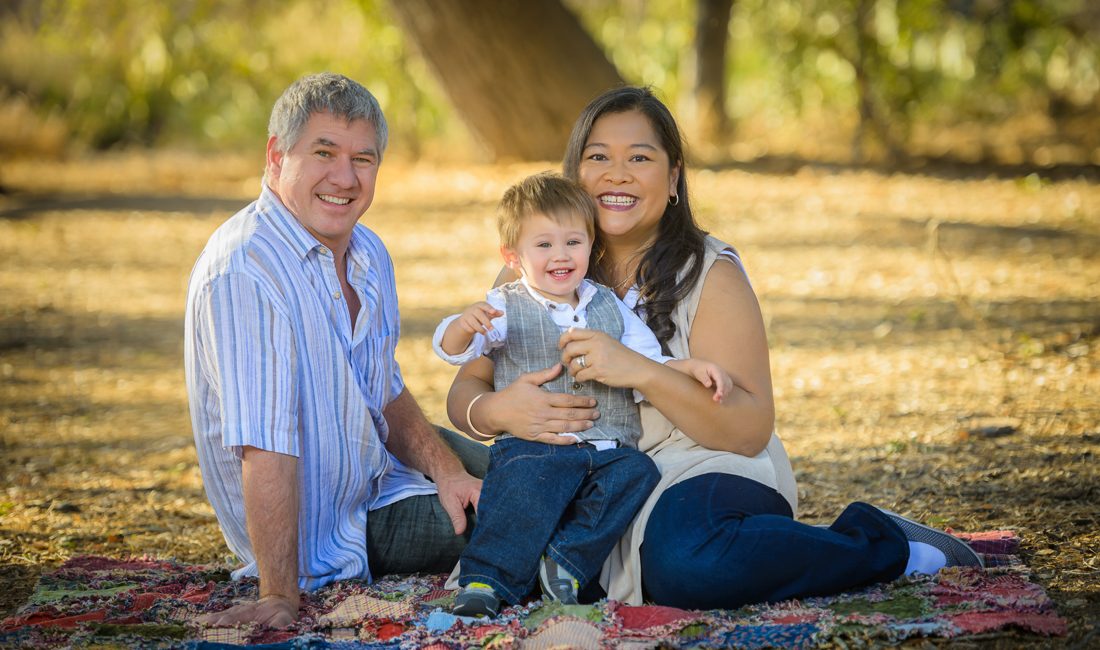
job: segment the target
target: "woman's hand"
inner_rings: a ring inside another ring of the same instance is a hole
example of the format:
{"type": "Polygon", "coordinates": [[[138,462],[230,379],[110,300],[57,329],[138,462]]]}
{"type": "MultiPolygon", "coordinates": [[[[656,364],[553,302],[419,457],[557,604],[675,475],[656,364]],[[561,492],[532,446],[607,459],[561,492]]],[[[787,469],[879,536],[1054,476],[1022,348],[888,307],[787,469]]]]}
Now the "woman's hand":
{"type": "Polygon", "coordinates": [[[600,416],[593,398],[549,392],[541,388],[542,384],[557,377],[563,369],[559,363],[550,368],[521,375],[517,380],[501,391],[484,393],[471,410],[470,417],[475,428],[484,433],[494,433],[507,432],[518,438],[552,444],[572,444],[576,442],[574,438],[558,434],[583,431],[591,427],[593,420],[600,416]]]}
{"type": "Polygon", "coordinates": [[[628,348],[602,331],[587,329],[571,329],[560,335],[559,346],[562,351],[561,361],[578,381],[587,381],[594,380],[609,386],[619,387],[642,388],[646,382],[646,370],[660,366],[628,348]]]}

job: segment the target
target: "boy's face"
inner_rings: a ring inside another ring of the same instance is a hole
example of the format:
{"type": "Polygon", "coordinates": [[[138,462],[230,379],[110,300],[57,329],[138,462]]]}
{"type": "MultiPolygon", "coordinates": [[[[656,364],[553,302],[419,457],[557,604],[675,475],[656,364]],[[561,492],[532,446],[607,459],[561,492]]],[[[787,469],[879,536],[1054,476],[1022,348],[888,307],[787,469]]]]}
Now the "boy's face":
{"type": "Polygon", "coordinates": [[[515,248],[501,246],[501,252],[507,265],[527,279],[531,287],[549,300],[576,305],[576,290],[587,272],[592,243],[583,218],[577,215],[560,223],[540,213],[524,218],[515,248]]]}

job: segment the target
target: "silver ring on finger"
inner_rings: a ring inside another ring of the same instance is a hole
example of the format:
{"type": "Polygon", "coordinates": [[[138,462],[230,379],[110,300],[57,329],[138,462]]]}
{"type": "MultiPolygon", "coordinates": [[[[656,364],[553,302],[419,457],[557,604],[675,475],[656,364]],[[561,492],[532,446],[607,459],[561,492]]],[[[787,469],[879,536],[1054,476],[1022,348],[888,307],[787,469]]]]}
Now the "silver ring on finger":
{"type": "Polygon", "coordinates": [[[577,356],[577,361],[578,365],[581,369],[585,369],[587,366],[585,356],[584,354],[577,356]]]}

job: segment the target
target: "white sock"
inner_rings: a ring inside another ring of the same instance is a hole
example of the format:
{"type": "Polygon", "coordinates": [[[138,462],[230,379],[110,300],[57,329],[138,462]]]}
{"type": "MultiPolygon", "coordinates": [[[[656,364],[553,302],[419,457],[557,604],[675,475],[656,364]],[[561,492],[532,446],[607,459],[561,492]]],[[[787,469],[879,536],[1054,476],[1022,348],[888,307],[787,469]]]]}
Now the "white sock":
{"type": "Polygon", "coordinates": [[[932,575],[947,565],[947,559],[944,553],[932,545],[920,542],[909,541],[909,559],[903,575],[909,575],[916,573],[932,575]]]}

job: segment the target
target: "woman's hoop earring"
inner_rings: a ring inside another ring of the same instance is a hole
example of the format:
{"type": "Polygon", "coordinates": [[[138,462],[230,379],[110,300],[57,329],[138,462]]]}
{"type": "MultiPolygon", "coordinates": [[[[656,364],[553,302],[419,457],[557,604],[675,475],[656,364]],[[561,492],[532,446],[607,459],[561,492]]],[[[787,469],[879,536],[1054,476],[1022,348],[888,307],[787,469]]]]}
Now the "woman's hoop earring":
{"type": "Polygon", "coordinates": [[[680,200],[677,192],[669,198],[668,202],[670,206],[678,206],[680,200]]]}

